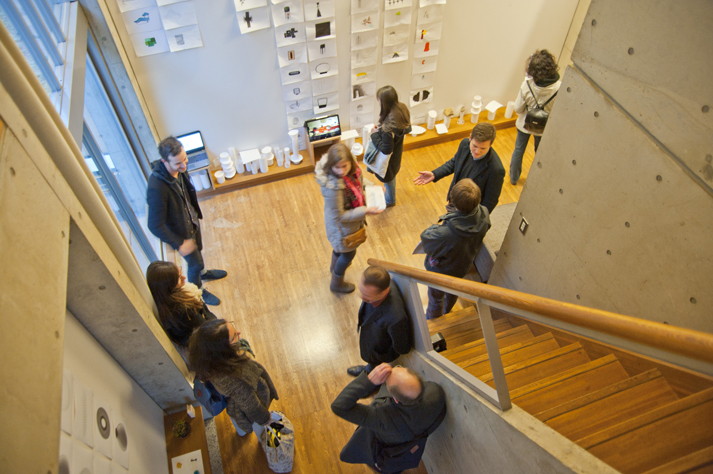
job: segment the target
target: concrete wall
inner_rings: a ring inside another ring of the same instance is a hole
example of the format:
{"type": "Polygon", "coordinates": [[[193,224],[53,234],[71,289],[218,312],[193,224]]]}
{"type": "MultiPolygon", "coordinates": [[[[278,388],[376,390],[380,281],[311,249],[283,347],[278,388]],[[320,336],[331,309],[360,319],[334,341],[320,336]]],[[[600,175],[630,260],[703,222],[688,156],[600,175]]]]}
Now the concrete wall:
{"type": "Polygon", "coordinates": [[[517,473],[540,474],[614,474],[618,472],[517,407],[503,413],[475,393],[444,374],[434,365],[418,352],[413,351],[402,359],[402,364],[418,372],[426,380],[438,383],[446,391],[447,403],[447,414],[441,426],[429,437],[423,459],[429,474],[468,474],[477,473],[508,474],[517,473]]]}
{"type": "Polygon", "coordinates": [[[713,279],[713,200],[711,156],[713,152],[713,88],[709,87],[713,69],[713,12],[708,1],[691,1],[682,6],[674,1],[626,2],[593,0],[581,31],[573,55],[574,68],[568,68],[544,136],[491,277],[490,283],[542,296],[706,332],[713,332],[711,283],[713,279]],[[522,217],[531,224],[525,236],[517,230],[522,217]]]}
{"type": "Polygon", "coordinates": [[[163,410],[153,401],[79,322],[71,313],[66,312],[64,339],[64,368],[72,377],[91,389],[94,396],[102,400],[112,410],[107,410],[113,427],[120,419],[126,427],[130,472],[163,474],[169,472],[165,456],[166,447],[163,423],[163,410]]]}
{"type": "MultiPolygon", "coordinates": [[[[193,0],[205,47],[174,53],[166,53],[139,58],[135,55],[116,3],[112,0],[81,0],[87,4],[96,1],[110,14],[120,38],[116,41],[124,44],[128,69],[134,71],[137,83],[159,135],[180,134],[198,129],[202,131],[210,154],[218,154],[231,145],[243,150],[277,142],[287,145],[287,124],[279,75],[273,27],[241,36],[232,1],[193,0]]],[[[546,48],[557,54],[561,51],[577,5],[577,0],[536,0],[525,2],[496,2],[484,0],[450,0],[445,7],[444,27],[435,84],[433,103],[414,108],[412,114],[422,114],[433,108],[441,113],[444,108],[469,103],[476,94],[482,95],[484,103],[494,99],[504,104],[515,99],[524,74],[525,59],[538,48],[546,48]]],[[[336,0],[336,23],[339,57],[340,117],[348,125],[350,78],[350,0],[336,0]]],[[[377,85],[393,84],[406,102],[410,88],[412,59],[404,62],[378,66],[377,85]]],[[[413,9],[412,32],[415,28],[417,9],[413,9]]]]}

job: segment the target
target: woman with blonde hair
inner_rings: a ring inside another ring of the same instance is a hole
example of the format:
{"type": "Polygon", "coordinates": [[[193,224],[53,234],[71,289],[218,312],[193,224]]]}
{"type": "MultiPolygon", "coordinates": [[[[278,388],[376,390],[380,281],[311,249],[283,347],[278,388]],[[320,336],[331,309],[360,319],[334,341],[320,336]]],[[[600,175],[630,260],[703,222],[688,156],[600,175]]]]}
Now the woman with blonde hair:
{"type": "Polygon", "coordinates": [[[350,246],[344,242],[345,238],[357,232],[366,225],[366,215],[374,215],[383,212],[375,207],[366,207],[366,201],[364,191],[364,179],[361,171],[349,149],[345,144],[339,143],[330,147],[328,151],[315,166],[315,179],[320,186],[324,201],[324,217],[327,236],[333,249],[330,270],[331,275],[330,290],[334,292],[349,293],[355,291],[355,285],[344,281],[346,269],[350,266],[356,254],[356,247],[350,246]]]}
{"type": "Polygon", "coordinates": [[[385,199],[387,207],[395,206],[395,178],[400,170],[403,150],[403,143],[405,135],[411,132],[410,113],[406,105],[398,101],[397,91],[391,86],[387,85],[379,89],[376,95],[380,107],[379,124],[371,130],[371,140],[380,152],[390,156],[388,166],[384,177],[376,175],[377,179],[385,184],[385,199]]]}
{"type": "Polygon", "coordinates": [[[179,267],[170,262],[156,261],[150,264],[147,270],[146,275],[148,285],[158,309],[158,319],[169,338],[173,342],[185,351],[189,338],[194,330],[210,319],[216,319],[215,315],[209,311],[206,305],[201,298],[202,290],[186,280],[179,267]]]}

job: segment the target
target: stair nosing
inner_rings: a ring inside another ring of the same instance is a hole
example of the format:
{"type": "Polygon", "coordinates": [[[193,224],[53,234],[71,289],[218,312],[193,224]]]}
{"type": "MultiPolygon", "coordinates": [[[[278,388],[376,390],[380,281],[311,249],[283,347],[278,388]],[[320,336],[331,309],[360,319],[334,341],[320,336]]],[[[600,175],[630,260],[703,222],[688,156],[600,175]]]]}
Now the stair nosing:
{"type": "Polygon", "coordinates": [[[573,368],[532,383],[511,391],[511,401],[515,399],[554,384],[596,369],[619,361],[612,353],[608,355],[573,368]]]}
{"type": "MultiPolygon", "coordinates": [[[[583,349],[580,343],[577,342],[540,355],[528,361],[504,367],[504,372],[506,376],[516,372],[539,364],[570,353],[583,349]]],[[[483,382],[488,382],[493,380],[493,374],[491,373],[480,378],[483,382]]]]}
{"type": "Polygon", "coordinates": [[[655,368],[648,371],[618,382],[580,397],[558,406],[547,409],[535,415],[540,421],[545,422],[571,411],[585,406],[599,400],[629,389],[664,376],[655,368]]]}
{"type": "MultiPolygon", "coordinates": [[[[529,330],[529,328],[526,324],[521,326],[517,326],[507,330],[500,333],[496,333],[496,340],[500,337],[505,337],[529,330]],[[504,334],[511,331],[513,331],[509,334],[504,334]]],[[[486,339],[482,338],[475,341],[473,341],[473,345],[465,348],[460,351],[454,352],[447,355],[454,355],[459,352],[480,346],[485,344],[485,340],[486,339]]],[[[456,346],[461,348],[462,346],[456,346]]]]}
{"type": "Polygon", "coordinates": [[[642,427],[656,422],[707,402],[713,399],[713,388],[710,388],[681,399],[630,419],[601,431],[590,435],[574,442],[581,447],[588,450],[608,441],[626,434],[642,427]]]}
{"type": "MultiPolygon", "coordinates": [[[[503,347],[500,351],[501,356],[515,351],[520,349],[544,342],[555,338],[551,333],[547,333],[537,336],[536,336],[531,339],[511,345],[503,347]]],[[[476,357],[476,358],[467,360],[463,363],[468,363],[468,365],[461,365],[461,363],[457,364],[463,368],[482,362],[489,359],[489,355],[487,353],[476,357]]]]}

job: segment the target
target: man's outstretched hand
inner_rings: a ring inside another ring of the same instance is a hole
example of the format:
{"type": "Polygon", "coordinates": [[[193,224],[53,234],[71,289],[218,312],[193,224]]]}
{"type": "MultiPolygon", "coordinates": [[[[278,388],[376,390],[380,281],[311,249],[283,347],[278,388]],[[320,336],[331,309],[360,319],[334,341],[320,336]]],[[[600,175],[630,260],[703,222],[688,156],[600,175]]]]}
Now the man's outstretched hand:
{"type": "Polygon", "coordinates": [[[424,185],[433,182],[433,181],[435,177],[433,173],[429,171],[419,171],[419,175],[415,180],[414,178],[414,183],[417,185],[424,185]]]}
{"type": "Polygon", "coordinates": [[[368,376],[369,380],[375,385],[380,385],[384,383],[387,378],[391,375],[392,367],[387,363],[383,363],[371,370],[368,376]]]}

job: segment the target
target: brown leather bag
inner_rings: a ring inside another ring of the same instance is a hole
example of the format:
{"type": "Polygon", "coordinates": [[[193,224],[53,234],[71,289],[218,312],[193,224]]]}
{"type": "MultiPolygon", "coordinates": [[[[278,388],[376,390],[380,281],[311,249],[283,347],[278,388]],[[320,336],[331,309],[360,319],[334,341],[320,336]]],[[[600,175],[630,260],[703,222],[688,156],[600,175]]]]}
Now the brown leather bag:
{"type": "Polygon", "coordinates": [[[366,226],[362,226],[357,232],[351,234],[343,237],[342,244],[351,250],[356,249],[360,245],[365,242],[367,238],[366,233],[366,226]]]}

